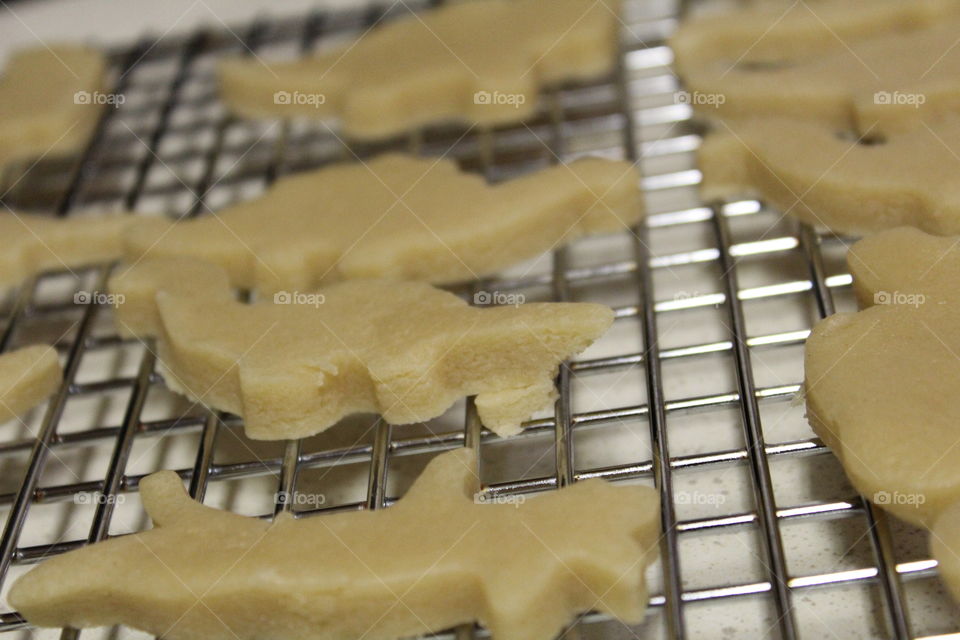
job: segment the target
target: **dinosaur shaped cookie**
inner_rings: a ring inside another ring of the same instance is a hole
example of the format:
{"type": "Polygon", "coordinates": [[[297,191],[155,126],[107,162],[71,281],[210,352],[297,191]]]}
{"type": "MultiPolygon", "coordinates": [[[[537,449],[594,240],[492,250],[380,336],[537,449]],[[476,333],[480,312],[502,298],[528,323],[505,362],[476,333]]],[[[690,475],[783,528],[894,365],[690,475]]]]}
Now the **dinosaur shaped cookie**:
{"type": "Polygon", "coordinates": [[[908,131],[891,133],[878,139],[848,139],[822,123],[768,118],[733,123],[706,137],[699,151],[699,162],[703,175],[701,194],[705,201],[753,195],[811,225],[824,226],[838,233],[859,234],[908,225],[939,235],[960,234],[960,192],[956,178],[960,164],[954,150],[960,148],[960,117],[951,116],[908,131]]]}
{"type": "Polygon", "coordinates": [[[344,133],[352,138],[383,138],[432,122],[453,120],[484,125],[518,122],[536,111],[537,91],[545,84],[604,75],[613,69],[619,46],[619,0],[488,0],[454,3],[432,10],[408,15],[376,27],[344,45],[298,61],[265,63],[261,60],[236,59],[223,63],[219,70],[220,95],[230,109],[244,116],[294,116],[341,120],[344,133]]]}
{"type": "Polygon", "coordinates": [[[144,256],[196,256],[225,267],[234,285],[270,293],[281,290],[304,290],[340,279],[381,277],[449,283],[491,274],[522,259],[531,258],[585,233],[620,230],[635,224],[644,215],[638,172],[630,163],[586,158],[490,186],[479,176],[461,172],[452,160],[428,159],[389,153],[366,163],[343,163],[280,179],[263,197],[232,206],[213,215],[174,223],[157,219],[141,220],[126,236],[126,258],[132,263],[144,256]]]}
{"type": "Polygon", "coordinates": [[[613,323],[613,311],[604,305],[578,303],[535,303],[489,308],[472,307],[456,296],[423,283],[380,280],[351,280],[310,292],[280,291],[271,298],[247,305],[234,300],[225,272],[214,265],[187,258],[147,259],[113,277],[109,287],[126,301],[116,310],[120,331],[139,336],[157,335],[167,385],[212,407],[243,416],[247,434],[254,439],[284,439],[304,437],[327,429],[349,413],[376,412],[392,425],[420,422],[440,415],[461,397],[477,394],[476,405],[484,425],[502,435],[513,435],[533,412],[546,408],[555,397],[553,381],[561,362],[586,348],[613,323]]]}
{"type": "Polygon", "coordinates": [[[58,218],[42,215],[0,213],[0,288],[15,286],[28,277],[47,270],[67,269],[117,260],[122,254],[122,235],[125,228],[137,219],[130,216],[113,215],[58,218]]]}
{"type": "Polygon", "coordinates": [[[62,377],[62,370],[55,349],[44,345],[34,345],[0,355],[0,423],[23,414],[50,396],[59,387],[62,377]]]}
{"type": "Polygon", "coordinates": [[[686,68],[683,79],[692,105],[704,118],[726,121],[765,116],[781,116],[820,122],[837,130],[849,130],[877,135],[912,129],[947,114],[955,113],[960,105],[960,49],[954,46],[960,25],[960,17],[952,17],[927,28],[893,31],[857,41],[854,50],[847,47],[829,50],[820,55],[806,57],[786,67],[751,65],[730,66],[724,63],[686,68]]]}
{"type": "Polygon", "coordinates": [[[107,64],[105,57],[99,51],[79,46],[56,45],[52,47],[43,46],[18,52],[11,57],[0,81],[0,170],[11,161],[37,158],[42,156],[74,153],[84,145],[92,133],[103,107],[102,100],[107,64]]]}
{"type": "Polygon", "coordinates": [[[703,68],[724,66],[726,70],[735,66],[786,66],[824,53],[849,47],[856,51],[859,41],[881,34],[927,28],[942,20],[960,15],[960,5],[952,0],[823,0],[818,2],[761,2],[736,9],[684,21],[668,41],[675,56],[674,65],[682,77],[703,68]]]}
{"type": "Polygon", "coordinates": [[[167,470],[145,478],[139,485],[144,505],[154,524],[153,530],[104,541],[48,560],[15,582],[8,599],[29,622],[42,627],[129,625],[172,640],[343,639],[389,640],[440,630],[476,620],[488,627],[496,640],[551,640],[579,613],[593,609],[608,613],[627,623],[639,623],[648,604],[644,568],[655,558],[659,519],[658,498],[652,489],[639,486],[616,487],[600,480],[587,480],[548,494],[509,504],[478,504],[474,453],[463,448],[437,456],[398,504],[384,510],[348,512],[298,519],[283,512],[273,523],[216,510],[191,501],[176,474],[167,470]]]}
{"type": "Polygon", "coordinates": [[[816,325],[807,343],[805,361],[805,390],[808,418],[813,429],[840,459],[852,483],[863,495],[907,521],[929,526],[948,505],[960,501],[960,408],[956,393],[960,380],[960,264],[959,237],[933,237],[913,228],[899,228],[874,235],[855,244],[847,255],[861,312],[832,315],[816,325]]]}

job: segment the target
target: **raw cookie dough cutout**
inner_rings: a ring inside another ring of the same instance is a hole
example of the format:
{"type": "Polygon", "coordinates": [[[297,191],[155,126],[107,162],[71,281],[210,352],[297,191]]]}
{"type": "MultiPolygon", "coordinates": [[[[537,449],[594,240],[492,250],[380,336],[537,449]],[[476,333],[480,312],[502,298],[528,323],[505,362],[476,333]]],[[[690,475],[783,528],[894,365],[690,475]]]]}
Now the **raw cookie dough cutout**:
{"type": "Polygon", "coordinates": [[[674,65],[680,76],[706,67],[723,65],[724,69],[739,65],[784,65],[821,55],[826,52],[852,47],[855,52],[860,40],[885,33],[910,31],[932,26],[946,18],[960,14],[960,4],[952,0],[826,0],[815,2],[760,2],[734,9],[685,20],[668,41],[675,55],[674,65]]]}
{"type": "Polygon", "coordinates": [[[126,624],[172,640],[253,640],[257,638],[394,640],[480,620],[497,640],[552,640],[578,613],[596,608],[632,625],[641,622],[648,604],[644,569],[655,558],[659,526],[658,496],[650,487],[613,485],[592,479],[515,504],[476,504],[479,484],[474,473],[475,454],[463,448],[436,456],[401,501],[386,510],[349,512],[298,519],[283,513],[272,523],[203,506],[189,499],[177,474],[166,470],[146,477],[139,486],[144,505],[155,525],[152,530],[109,540],[49,559],[16,582],[9,595],[10,602],[33,624],[45,627],[84,627],[126,624]]]}
{"type": "Polygon", "coordinates": [[[805,360],[805,390],[808,420],[815,431],[840,459],[850,480],[861,494],[906,521],[929,526],[944,508],[960,500],[960,404],[956,391],[960,386],[960,238],[931,236],[915,229],[903,228],[876,234],[855,244],[847,255],[861,312],[832,315],[817,324],[807,342],[805,360]]]}
{"type": "Polygon", "coordinates": [[[80,46],[57,45],[52,47],[39,47],[13,53],[0,80],[0,170],[12,161],[74,153],[83,147],[94,130],[103,106],[97,102],[95,94],[103,91],[107,66],[106,58],[98,51],[80,46]]]}
{"type": "Polygon", "coordinates": [[[62,377],[62,370],[54,347],[43,345],[34,345],[0,355],[0,424],[22,415],[45,400],[59,387],[62,377]]]}
{"type": "Polygon", "coordinates": [[[877,135],[910,129],[960,110],[960,48],[955,46],[960,21],[959,17],[938,21],[934,27],[884,34],[857,41],[855,52],[845,47],[799,61],[785,68],[739,66],[732,68],[723,64],[692,67],[684,71],[684,84],[699,115],[711,120],[730,120],[766,116],[783,116],[822,123],[839,130],[852,130],[877,135]]]}
{"type": "Polygon", "coordinates": [[[619,0],[486,0],[455,3],[385,23],[336,49],[293,62],[268,62],[239,59],[224,62],[219,69],[220,96],[233,111],[245,116],[339,118],[346,136],[369,139],[391,136],[431,122],[455,120],[486,126],[520,121],[535,112],[538,91],[542,85],[605,75],[613,69],[619,47],[619,0]]]}
{"type": "Polygon", "coordinates": [[[556,395],[553,382],[561,362],[586,348],[612,325],[613,311],[604,305],[580,303],[536,303],[490,308],[471,307],[459,297],[424,283],[358,279],[335,284],[315,292],[284,292],[250,305],[235,301],[224,272],[214,265],[189,258],[147,259],[111,279],[110,290],[125,297],[115,313],[121,332],[143,337],[157,335],[167,385],[212,407],[243,416],[248,437],[265,440],[298,438],[324,431],[348,414],[374,412],[393,424],[417,423],[440,415],[459,398],[474,394],[482,423],[500,435],[514,435],[532,414],[549,406],[556,395]]]}
{"type": "Polygon", "coordinates": [[[705,138],[698,157],[703,176],[701,195],[705,201],[738,197],[759,197],[778,210],[794,215],[810,225],[825,226],[837,233],[862,234],[902,226],[913,226],[938,235],[960,234],[960,188],[956,177],[960,172],[960,161],[953,150],[960,148],[960,117],[954,116],[912,130],[874,138],[846,138],[822,123],[766,118],[723,126],[705,138]]]}
{"type": "Polygon", "coordinates": [[[122,231],[138,219],[131,216],[117,215],[91,216],[79,216],[60,218],[42,215],[17,214],[0,212],[0,288],[15,286],[27,278],[47,270],[66,269],[113,261],[122,256],[122,231]]]}
{"type": "Polygon", "coordinates": [[[629,163],[588,157],[491,186],[480,176],[461,172],[454,161],[419,158],[389,153],[366,163],[338,164],[281,179],[261,197],[203,217],[175,223],[159,219],[141,220],[127,235],[127,260],[132,263],[142,256],[194,256],[223,266],[236,286],[268,292],[296,289],[304,290],[339,279],[380,277],[448,283],[489,275],[523,259],[532,258],[586,233],[622,230],[638,222],[644,214],[637,169],[629,163]]]}

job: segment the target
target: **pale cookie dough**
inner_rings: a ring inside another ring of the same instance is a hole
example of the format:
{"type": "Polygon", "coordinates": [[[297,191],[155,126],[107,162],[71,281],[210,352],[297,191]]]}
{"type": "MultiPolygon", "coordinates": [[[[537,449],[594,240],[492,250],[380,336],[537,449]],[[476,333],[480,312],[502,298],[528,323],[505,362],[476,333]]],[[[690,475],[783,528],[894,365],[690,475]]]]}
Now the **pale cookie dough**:
{"type": "Polygon", "coordinates": [[[884,34],[858,41],[855,52],[845,47],[801,60],[785,68],[714,64],[685,70],[684,81],[691,105],[705,118],[726,120],[765,116],[784,116],[823,123],[838,129],[851,129],[864,133],[881,134],[918,127],[945,114],[955,113],[960,107],[960,47],[954,46],[960,27],[960,18],[950,18],[929,28],[884,34]]]}
{"type": "Polygon", "coordinates": [[[17,214],[0,212],[0,289],[18,285],[22,280],[47,270],[65,270],[93,264],[114,261],[122,255],[122,233],[136,218],[121,215],[83,216],[60,218],[42,215],[17,214]]]}
{"type": "Polygon", "coordinates": [[[348,512],[298,519],[282,513],[273,523],[208,508],[189,499],[177,474],[166,471],[147,476],[139,486],[145,507],[155,524],[152,530],[109,540],[52,558],[15,582],[8,599],[30,623],[44,627],[84,627],[125,624],[174,640],[251,640],[263,638],[294,640],[390,640],[441,630],[477,620],[490,629],[495,640],[552,640],[578,613],[593,609],[613,615],[628,624],[640,623],[648,606],[644,569],[655,557],[659,530],[658,496],[651,488],[614,485],[591,479],[515,504],[476,504],[475,454],[462,448],[436,457],[400,502],[385,510],[348,512]]]}
{"type": "Polygon", "coordinates": [[[960,499],[960,404],[956,391],[960,386],[960,256],[959,237],[933,237],[908,227],[869,236],[852,247],[847,257],[862,312],[834,314],[817,324],[807,342],[805,355],[807,417],[816,433],[837,454],[854,486],[867,498],[909,522],[929,525],[944,508],[960,499]]]}
{"type": "Polygon", "coordinates": [[[471,307],[459,297],[422,283],[379,280],[350,280],[313,292],[283,292],[251,305],[235,301],[222,269],[190,258],[148,259],[112,278],[109,288],[125,300],[116,313],[120,331],[144,337],[157,334],[167,386],[209,406],[243,416],[247,435],[264,440],[299,438],[323,431],[351,413],[376,412],[391,424],[409,424],[439,416],[459,398],[474,394],[482,424],[501,435],[515,434],[532,413],[547,407],[556,396],[553,384],[560,362],[580,352],[606,331],[613,321],[613,311],[604,305],[573,303],[540,303],[488,308],[471,307]]]}
{"type": "Polygon", "coordinates": [[[176,223],[156,219],[140,221],[126,236],[127,258],[131,263],[143,256],[194,256],[219,264],[228,271],[233,285],[265,292],[310,288],[341,279],[381,277],[449,283],[490,275],[521,260],[534,257],[586,233],[622,230],[640,221],[644,212],[637,168],[626,162],[586,158],[490,186],[481,176],[460,172],[455,162],[389,153],[366,163],[344,163],[280,179],[264,196],[206,216],[176,223]]]}
{"type": "Polygon", "coordinates": [[[219,69],[220,94],[230,109],[242,115],[340,119],[346,136],[370,139],[391,136],[431,122],[456,120],[485,126],[520,121],[535,112],[538,89],[546,84],[598,76],[612,71],[618,54],[620,0],[487,0],[455,3],[383,24],[336,49],[293,62],[266,62],[256,58],[225,61],[219,69]]]}
{"type": "Polygon", "coordinates": [[[816,2],[762,2],[684,21],[668,41],[675,57],[674,66],[682,75],[713,65],[728,68],[738,65],[784,65],[835,50],[851,47],[855,52],[860,40],[884,33],[908,31],[932,26],[943,19],[960,14],[960,4],[953,0],[828,0],[816,2]]]}
{"type": "Polygon", "coordinates": [[[778,119],[760,119],[722,126],[706,138],[697,155],[703,176],[700,193],[705,201],[757,196],[784,213],[790,213],[808,224],[827,227],[837,233],[860,234],[901,226],[914,226],[937,235],[960,234],[960,189],[956,178],[960,164],[953,150],[960,148],[960,117],[952,116],[906,132],[894,133],[878,138],[851,139],[820,123],[778,119]]]}
{"type": "Polygon", "coordinates": [[[62,377],[62,371],[55,348],[43,345],[34,345],[0,355],[0,423],[22,415],[51,395],[59,387],[62,377]]]}
{"type": "Polygon", "coordinates": [[[10,59],[0,81],[0,170],[11,161],[74,153],[86,143],[95,127],[103,106],[97,97],[103,93],[107,63],[102,53],[82,46],[57,46],[49,48],[44,46],[15,53],[10,59]]]}

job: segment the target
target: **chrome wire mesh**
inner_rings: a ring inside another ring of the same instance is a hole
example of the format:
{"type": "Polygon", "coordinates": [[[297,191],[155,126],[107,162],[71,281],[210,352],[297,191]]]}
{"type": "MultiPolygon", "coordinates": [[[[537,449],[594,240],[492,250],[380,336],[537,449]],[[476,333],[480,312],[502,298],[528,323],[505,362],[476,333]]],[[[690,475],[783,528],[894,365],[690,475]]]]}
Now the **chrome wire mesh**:
{"type": "MultiPolygon", "coordinates": [[[[648,573],[653,583],[650,614],[644,625],[630,630],[597,614],[586,615],[565,634],[571,638],[857,637],[932,638],[960,628],[917,531],[887,519],[856,496],[823,444],[807,430],[797,397],[802,377],[801,348],[813,322],[851,301],[841,238],[817,235],[753,201],[702,204],[695,194],[700,175],[692,158],[701,138],[687,106],[673,99],[678,86],[664,39],[675,25],[674,3],[630,0],[625,4],[622,57],[616,75],[594,83],[548,90],[539,115],[526,124],[485,131],[433,127],[380,145],[347,145],[322,125],[241,122],[216,103],[212,64],[223,55],[296,55],[423,4],[376,6],[358,12],[318,13],[296,20],[258,21],[238,31],[203,31],[181,38],[148,39],[113,55],[123,106],[107,111],[88,149],[76,164],[42,163],[7,193],[6,204],[15,209],[41,207],[66,216],[107,209],[192,216],[256,194],[279,175],[335,161],[362,159],[388,149],[455,157],[463,167],[498,180],[589,152],[638,162],[652,216],[633,232],[580,241],[548,257],[458,292],[523,292],[529,299],[602,301],[616,308],[614,334],[560,371],[557,409],[530,422],[522,436],[504,441],[482,429],[470,400],[429,425],[392,428],[373,419],[358,419],[316,438],[274,445],[245,440],[239,419],[183,402],[164,390],[150,346],[117,337],[107,307],[73,304],[76,291],[103,291],[111,267],[100,265],[73,273],[48,273],[24,285],[4,303],[0,351],[38,340],[54,341],[66,363],[65,383],[19,432],[0,441],[0,505],[7,513],[0,544],[0,573],[4,594],[13,578],[39,559],[146,526],[135,497],[139,480],[154,469],[175,468],[198,500],[267,518],[284,509],[300,516],[390,505],[432,454],[463,445],[480,447],[485,491],[492,495],[544,491],[587,478],[647,482],[657,487],[663,500],[661,559],[648,573]],[[300,500],[323,489],[323,504],[300,500]],[[820,549],[830,562],[816,565],[820,549]]],[[[0,631],[26,628],[16,611],[0,614],[0,631]]],[[[482,637],[484,630],[464,627],[451,632],[457,638],[482,637]]]]}

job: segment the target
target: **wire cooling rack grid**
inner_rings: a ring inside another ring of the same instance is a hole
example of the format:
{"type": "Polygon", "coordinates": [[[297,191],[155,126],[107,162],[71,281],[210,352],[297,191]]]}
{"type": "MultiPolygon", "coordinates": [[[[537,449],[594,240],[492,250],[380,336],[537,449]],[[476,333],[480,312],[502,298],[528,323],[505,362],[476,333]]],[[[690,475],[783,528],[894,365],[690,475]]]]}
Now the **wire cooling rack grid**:
{"type": "MultiPolygon", "coordinates": [[[[52,400],[21,425],[5,425],[0,440],[0,505],[7,512],[0,548],[3,595],[13,579],[43,557],[147,526],[136,492],[140,477],[162,468],[178,469],[195,496],[214,506],[265,517],[283,508],[303,514],[385,506],[402,493],[431,456],[452,446],[480,446],[484,486],[492,494],[538,491],[593,477],[652,483],[664,497],[662,559],[649,570],[652,598],[648,620],[633,630],[596,614],[587,615],[566,633],[566,638],[921,638],[960,630],[960,617],[937,580],[921,533],[870,509],[847,484],[838,463],[808,429],[796,396],[802,376],[802,344],[815,320],[852,303],[840,239],[821,237],[751,200],[706,207],[697,199],[694,152],[700,141],[687,105],[678,102],[665,37],[675,25],[676,6],[667,0],[625,2],[624,50],[617,75],[596,83],[556,88],[545,95],[540,115],[526,124],[484,132],[434,128],[383,144],[347,147],[321,125],[237,122],[214,99],[213,64],[223,55],[291,56],[353,36],[405,6],[305,16],[298,20],[256,22],[242,29],[146,41],[116,55],[116,89],[127,100],[108,112],[79,163],[42,162],[5,197],[12,208],[44,208],[66,216],[113,209],[195,216],[256,194],[281,173],[393,149],[451,156],[494,181],[587,152],[638,160],[652,216],[637,232],[590,238],[466,290],[522,293],[529,300],[591,300],[613,305],[618,317],[610,333],[560,373],[557,410],[534,420],[522,436],[505,441],[481,431],[472,406],[465,402],[430,424],[391,428],[370,418],[355,418],[320,436],[286,444],[249,441],[236,417],[210,413],[164,390],[151,350],[114,334],[109,306],[73,304],[77,291],[104,291],[107,267],[43,275],[5,300],[0,350],[36,341],[55,341],[66,364],[66,381],[52,400]]],[[[0,630],[53,638],[59,631],[29,631],[15,611],[0,615],[0,630]]],[[[126,629],[84,631],[83,637],[138,637],[144,635],[126,629]]],[[[446,637],[482,637],[485,632],[464,626],[446,637]]]]}

